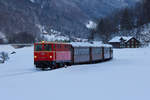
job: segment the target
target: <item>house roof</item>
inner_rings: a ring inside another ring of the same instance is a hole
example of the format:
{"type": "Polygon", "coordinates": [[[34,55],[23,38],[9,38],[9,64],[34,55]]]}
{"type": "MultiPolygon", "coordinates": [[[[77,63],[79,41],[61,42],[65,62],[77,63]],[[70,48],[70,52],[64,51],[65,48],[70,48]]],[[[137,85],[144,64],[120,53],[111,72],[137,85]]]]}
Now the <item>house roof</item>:
{"type": "Polygon", "coordinates": [[[125,42],[129,41],[132,37],[133,39],[133,36],[117,36],[113,38],[108,42],[121,42],[121,37],[124,41],[125,39],[125,42]]]}

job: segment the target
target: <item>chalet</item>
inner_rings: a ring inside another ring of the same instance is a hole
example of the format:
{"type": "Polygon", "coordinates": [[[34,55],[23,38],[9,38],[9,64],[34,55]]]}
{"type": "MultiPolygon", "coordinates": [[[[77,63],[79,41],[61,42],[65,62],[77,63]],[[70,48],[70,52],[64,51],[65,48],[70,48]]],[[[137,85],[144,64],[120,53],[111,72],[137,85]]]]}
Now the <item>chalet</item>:
{"type": "Polygon", "coordinates": [[[113,38],[109,41],[109,45],[110,44],[115,48],[139,48],[141,44],[139,40],[134,37],[130,36],[117,36],[113,38]]]}

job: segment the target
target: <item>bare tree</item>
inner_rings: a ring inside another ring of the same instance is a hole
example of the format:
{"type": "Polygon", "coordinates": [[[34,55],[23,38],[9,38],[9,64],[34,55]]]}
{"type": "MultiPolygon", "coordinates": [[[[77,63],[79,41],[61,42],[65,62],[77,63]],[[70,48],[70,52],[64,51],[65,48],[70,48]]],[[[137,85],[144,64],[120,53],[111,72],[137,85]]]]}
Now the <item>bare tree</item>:
{"type": "Polygon", "coordinates": [[[8,53],[4,52],[0,52],[0,55],[1,63],[5,63],[5,60],[6,62],[9,58],[8,53]]]}

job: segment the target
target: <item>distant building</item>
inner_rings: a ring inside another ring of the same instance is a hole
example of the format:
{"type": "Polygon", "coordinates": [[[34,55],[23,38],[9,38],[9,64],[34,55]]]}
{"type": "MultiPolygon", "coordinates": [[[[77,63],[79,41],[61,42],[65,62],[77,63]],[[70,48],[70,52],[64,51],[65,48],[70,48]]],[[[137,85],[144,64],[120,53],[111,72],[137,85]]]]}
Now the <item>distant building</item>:
{"type": "Polygon", "coordinates": [[[5,33],[0,32],[0,44],[7,43],[8,43],[8,40],[7,40],[5,35],[3,34],[5,33]]]}
{"type": "Polygon", "coordinates": [[[109,45],[110,44],[115,48],[139,48],[141,46],[141,42],[137,39],[134,37],[130,36],[126,37],[128,36],[117,36],[113,38],[109,41],[109,45]]]}

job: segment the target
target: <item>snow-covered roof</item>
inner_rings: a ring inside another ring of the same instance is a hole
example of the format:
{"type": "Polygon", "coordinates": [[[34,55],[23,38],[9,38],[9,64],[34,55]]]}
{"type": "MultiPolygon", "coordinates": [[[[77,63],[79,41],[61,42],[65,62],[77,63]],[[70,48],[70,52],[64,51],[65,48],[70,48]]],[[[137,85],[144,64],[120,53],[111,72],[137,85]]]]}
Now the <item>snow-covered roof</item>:
{"type": "Polygon", "coordinates": [[[55,34],[49,35],[50,34],[46,34],[45,36],[44,34],[44,38],[48,41],[69,41],[69,38],[67,37],[55,34]]]}
{"type": "Polygon", "coordinates": [[[121,42],[120,38],[121,40],[121,38],[125,40],[126,42],[130,40],[130,39],[134,37],[132,36],[117,36],[113,38],[108,42],[121,42]]]}
{"type": "Polygon", "coordinates": [[[71,42],[70,44],[74,47],[103,47],[101,46],[106,47],[112,47],[112,46],[108,44],[104,44],[101,42],[91,42],[93,43],[87,42],[71,42]]]}
{"type": "Polygon", "coordinates": [[[132,36],[127,36],[129,37],[123,36],[122,38],[126,41],[128,41],[134,37],[132,36]]]}

